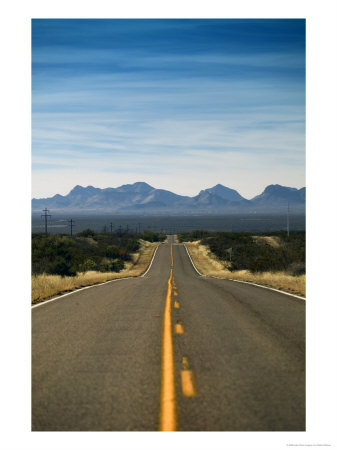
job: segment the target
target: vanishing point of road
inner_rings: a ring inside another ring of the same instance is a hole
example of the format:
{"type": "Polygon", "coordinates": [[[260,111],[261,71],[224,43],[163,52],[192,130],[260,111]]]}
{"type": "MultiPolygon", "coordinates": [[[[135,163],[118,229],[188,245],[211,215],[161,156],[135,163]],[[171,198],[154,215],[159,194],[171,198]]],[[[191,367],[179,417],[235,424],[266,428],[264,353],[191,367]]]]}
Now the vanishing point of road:
{"type": "Polygon", "coordinates": [[[150,269],[145,276],[119,280],[75,292],[52,301],[40,304],[32,308],[32,431],[38,431],[305,431],[305,301],[285,294],[251,285],[200,276],[193,267],[185,247],[175,243],[173,236],[169,236],[168,243],[159,245],[150,269]]]}

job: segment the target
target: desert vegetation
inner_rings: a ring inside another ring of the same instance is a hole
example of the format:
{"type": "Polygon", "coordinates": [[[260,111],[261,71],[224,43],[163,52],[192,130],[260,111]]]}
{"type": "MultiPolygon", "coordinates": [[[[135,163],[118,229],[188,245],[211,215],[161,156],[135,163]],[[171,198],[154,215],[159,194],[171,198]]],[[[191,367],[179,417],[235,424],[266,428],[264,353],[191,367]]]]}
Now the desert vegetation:
{"type": "Polygon", "coordinates": [[[157,245],[167,237],[163,234],[150,232],[135,234],[123,232],[115,233],[96,233],[88,228],[72,237],[68,235],[46,235],[42,233],[34,233],[32,237],[32,302],[35,303],[61,293],[73,290],[77,288],[128,276],[137,276],[145,272],[157,245]]]}
{"type": "Polygon", "coordinates": [[[190,233],[183,233],[178,235],[179,242],[185,242],[198,271],[205,275],[213,276],[257,283],[305,296],[305,232],[292,232],[288,238],[286,232],[279,232],[259,234],[249,233],[213,233],[201,230],[197,230],[190,233]]]}

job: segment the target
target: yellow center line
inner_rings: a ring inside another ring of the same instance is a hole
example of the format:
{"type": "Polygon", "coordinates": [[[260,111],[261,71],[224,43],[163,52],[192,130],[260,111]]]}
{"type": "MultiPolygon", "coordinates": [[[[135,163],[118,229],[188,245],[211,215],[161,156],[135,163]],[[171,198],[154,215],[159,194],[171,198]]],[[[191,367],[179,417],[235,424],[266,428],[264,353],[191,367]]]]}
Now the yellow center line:
{"type": "Polygon", "coordinates": [[[171,245],[171,268],[169,280],[164,313],[163,324],[162,351],[162,368],[161,389],[160,420],[159,431],[177,431],[177,426],[176,399],[174,373],[174,359],[173,346],[172,327],[171,312],[172,290],[173,266],[173,260],[172,243],[171,245]]]}

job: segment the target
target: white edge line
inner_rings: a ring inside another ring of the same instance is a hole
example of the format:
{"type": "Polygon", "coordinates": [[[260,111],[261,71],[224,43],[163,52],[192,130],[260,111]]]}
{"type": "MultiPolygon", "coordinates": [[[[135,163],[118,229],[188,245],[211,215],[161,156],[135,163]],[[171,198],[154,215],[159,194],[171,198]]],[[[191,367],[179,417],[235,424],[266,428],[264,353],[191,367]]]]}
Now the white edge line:
{"type": "Polygon", "coordinates": [[[187,248],[185,244],[183,244],[185,248],[191,262],[195,270],[199,275],[199,276],[204,277],[206,276],[204,275],[199,272],[194,264],[194,263],[187,248]]]}
{"type": "MultiPolygon", "coordinates": [[[[206,278],[212,278],[222,280],[227,280],[236,282],[241,283],[253,285],[259,287],[277,292],[286,295],[300,299],[303,301],[306,301],[306,298],[293,294],[273,288],[266,286],[257,284],[252,282],[237,280],[227,278],[223,278],[212,276],[210,276],[206,278]]],[[[200,273],[195,266],[188,250],[185,244],[183,244],[185,248],[191,262],[196,272],[202,277],[206,277],[206,276],[200,273]]]]}
{"type": "Polygon", "coordinates": [[[160,242],[158,246],[157,244],[157,246],[154,253],[149,266],[145,273],[140,276],[143,277],[147,274],[151,267],[155,257],[157,251],[159,246],[160,246],[160,242]]]}
{"type": "MultiPolygon", "coordinates": [[[[297,298],[303,300],[301,301],[306,301],[306,298],[293,294],[284,291],[278,290],[280,289],[272,288],[267,286],[261,285],[251,282],[244,281],[231,279],[227,279],[230,281],[234,281],[235,282],[248,284],[253,285],[259,287],[277,292],[283,294],[297,298]]],[[[213,277],[212,278],[222,279],[223,278],[213,277]]]]}
{"type": "MultiPolygon", "coordinates": [[[[48,303],[64,297],[78,292],[87,289],[99,286],[113,282],[126,280],[129,279],[134,279],[139,277],[125,277],[126,278],[121,278],[110,280],[105,282],[79,288],[67,293],[60,296],[58,296],[48,300],[42,301],[36,304],[31,306],[31,309],[44,305],[48,303]]],[[[147,274],[151,267],[158,248],[160,244],[156,247],[156,248],[152,258],[149,266],[145,273],[140,276],[141,277],[143,277],[147,274]]]]}

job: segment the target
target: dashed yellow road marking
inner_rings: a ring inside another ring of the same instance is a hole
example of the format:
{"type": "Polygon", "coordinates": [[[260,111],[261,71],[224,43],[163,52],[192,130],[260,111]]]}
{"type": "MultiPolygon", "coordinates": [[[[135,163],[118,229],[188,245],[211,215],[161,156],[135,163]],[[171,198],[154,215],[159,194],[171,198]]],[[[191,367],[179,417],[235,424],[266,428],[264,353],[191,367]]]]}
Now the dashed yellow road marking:
{"type": "Polygon", "coordinates": [[[184,334],[184,328],[182,324],[180,323],[176,323],[174,329],[175,327],[175,333],[178,334],[184,334]]]}
{"type": "Polygon", "coordinates": [[[183,370],[181,370],[181,383],[183,395],[187,397],[192,397],[196,396],[196,391],[194,375],[193,371],[189,370],[189,366],[187,357],[185,355],[182,359],[182,364],[183,370]]]}
{"type": "Polygon", "coordinates": [[[192,397],[196,396],[195,382],[194,377],[193,371],[189,370],[181,370],[181,383],[183,395],[187,397],[192,397]]]}
{"type": "Polygon", "coordinates": [[[188,360],[186,356],[183,356],[182,361],[182,366],[184,370],[188,370],[189,368],[188,360]]]}
{"type": "Polygon", "coordinates": [[[178,301],[174,301],[174,308],[179,309],[180,307],[180,303],[178,301]]]}

